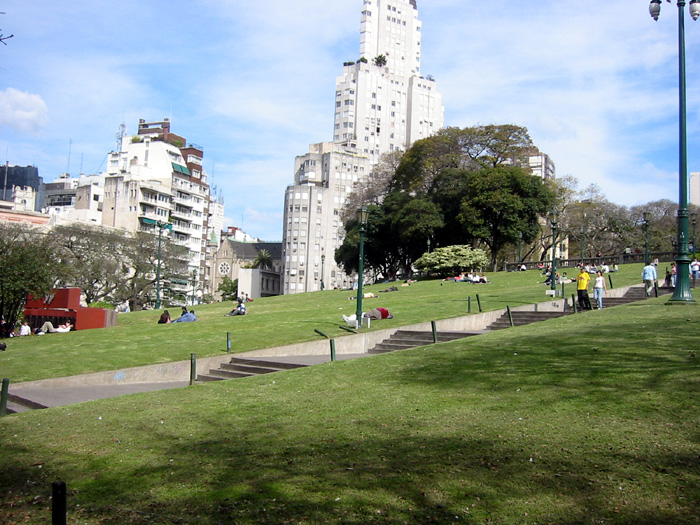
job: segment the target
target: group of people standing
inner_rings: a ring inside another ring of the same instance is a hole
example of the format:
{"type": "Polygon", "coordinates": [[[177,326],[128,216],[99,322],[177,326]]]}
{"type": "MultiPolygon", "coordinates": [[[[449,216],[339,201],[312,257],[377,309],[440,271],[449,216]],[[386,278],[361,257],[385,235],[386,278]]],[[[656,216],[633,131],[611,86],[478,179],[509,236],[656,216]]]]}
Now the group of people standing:
{"type": "MultiPolygon", "coordinates": [[[[578,308],[584,310],[591,310],[592,308],[588,292],[591,280],[591,274],[587,271],[585,267],[581,267],[580,272],[576,279],[577,285],[577,300],[578,308]]],[[[597,309],[603,309],[603,297],[607,290],[605,279],[602,270],[597,270],[593,282],[593,291],[597,309]]]]}

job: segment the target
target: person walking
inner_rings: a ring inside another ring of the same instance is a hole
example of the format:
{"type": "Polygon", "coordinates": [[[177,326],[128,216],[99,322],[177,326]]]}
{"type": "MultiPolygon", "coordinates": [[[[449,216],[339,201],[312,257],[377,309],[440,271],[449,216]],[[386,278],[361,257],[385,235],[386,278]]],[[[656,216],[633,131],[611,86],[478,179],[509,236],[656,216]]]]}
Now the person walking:
{"type": "Polygon", "coordinates": [[[590,280],[590,276],[585,268],[581,268],[578,276],[577,277],[577,283],[578,305],[580,309],[584,309],[591,310],[592,308],[589,297],[588,293],[588,289],[590,280]]]}
{"type": "Polygon", "coordinates": [[[606,291],[606,287],[605,278],[601,270],[598,270],[596,276],[594,286],[594,297],[598,310],[603,309],[603,297],[606,291]]]}
{"type": "Polygon", "coordinates": [[[655,266],[646,261],[646,265],[644,267],[642,271],[642,279],[645,285],[646,292],[647,296],[651,294],[655,286],[657,278],[657,271],[655,266]]]}

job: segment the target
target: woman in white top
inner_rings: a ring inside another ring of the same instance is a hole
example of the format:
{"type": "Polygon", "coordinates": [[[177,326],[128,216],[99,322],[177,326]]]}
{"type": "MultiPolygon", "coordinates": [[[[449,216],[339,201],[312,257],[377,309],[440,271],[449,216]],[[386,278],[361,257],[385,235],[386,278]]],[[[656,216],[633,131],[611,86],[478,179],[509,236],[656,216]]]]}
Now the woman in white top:
{"type": "Polygon", "coordinates": [[[603,296],[606,289],[605,278],[600,270],[598,270],[596,275],[594,287],[594,298],[596,302],[597,306],[599,310],[603,308],[603,296]]]}

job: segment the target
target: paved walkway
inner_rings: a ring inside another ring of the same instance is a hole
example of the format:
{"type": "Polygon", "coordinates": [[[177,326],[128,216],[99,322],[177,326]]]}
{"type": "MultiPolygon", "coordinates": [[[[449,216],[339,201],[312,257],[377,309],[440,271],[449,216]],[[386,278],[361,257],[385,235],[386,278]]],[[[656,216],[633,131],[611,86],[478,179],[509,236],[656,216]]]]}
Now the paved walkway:
{"type": "MultiPolygon", "coordinates": [[[[129,394],[185,387],[189,385],[188,381],[140,383],[113,385],[103,385],[97,384],[66,387],[44,387],[32,385],[28,386],[20,383],[14,385],[10,382],[9,393],[46,407],[56,407],[100,399],[116,397],[129,394]]],[[[231,356],[245,359],[299,364],[310,366],[330,362],[330,354],[320,355],[302,356],[248,357],[244,354],[231,354],[231,356]]],[[[337,361],[369,356],[370,354],[344,354],[335,356],[337,361]]],[[[8,408],[16,408],[15,404],[8,402],[8,408]]]]}

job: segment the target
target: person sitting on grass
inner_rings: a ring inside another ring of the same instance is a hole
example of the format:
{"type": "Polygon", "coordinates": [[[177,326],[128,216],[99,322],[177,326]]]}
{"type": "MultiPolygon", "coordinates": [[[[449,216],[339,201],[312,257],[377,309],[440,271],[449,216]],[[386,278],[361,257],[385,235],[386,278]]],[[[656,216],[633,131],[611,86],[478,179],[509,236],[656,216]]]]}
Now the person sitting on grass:
{"type": "Polygon", "coordinates": [[[172,321],[172,323],[188,322],[192,322],[197,321],[197,317],[196,316],[194,310],[190,310],[188,313],[183,313],[179,318],[172,321]]]}
{"type": "Polygon", "coordinates": [[[229,316],[246,315],[247,311],[245,305],[243,301],[243,298],[238,298],[237,302],[238,302],[237,306],[230,312],[226,314],[225,315],[225,316],[229,316]]]}
{"type": "Polygon", "coordinates": [[[164,310],[164,311],[161,315],[157,323],[160,324],[167,324],[171,323],[171,319],[168,310],[164,310]]]}
{"type": "Polygon", "coordinates": [[[63,333],[71,331],[73,325],[69,321],[56,327],[55,328],[50,321],[46,321],[36,332],[37,335],[42,335],[46,333],[63,333]]]}

